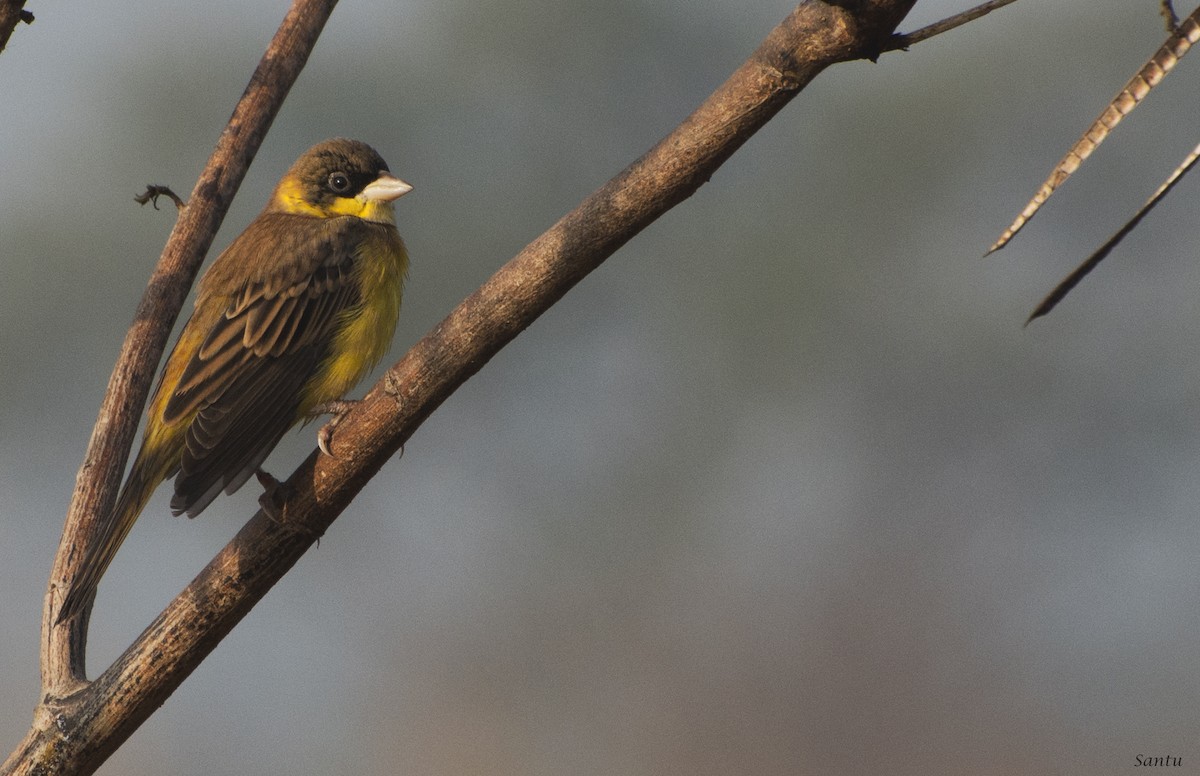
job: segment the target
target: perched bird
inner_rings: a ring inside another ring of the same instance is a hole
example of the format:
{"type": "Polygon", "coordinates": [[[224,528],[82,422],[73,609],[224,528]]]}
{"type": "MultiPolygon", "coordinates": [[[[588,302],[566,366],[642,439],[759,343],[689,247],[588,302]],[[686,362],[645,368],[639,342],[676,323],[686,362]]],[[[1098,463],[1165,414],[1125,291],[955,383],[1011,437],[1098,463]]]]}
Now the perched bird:
{"type": "MultiPolygon", "coordinates": [[[[391,174],[381,156],[368,145],[354,140],[334,139],[316,145],[301,156],[277,185],[267,206],[214,262],[199,283],[194,310],[167,360],[150,405],[142,445],[112,511],[85,556],[60,610],[59,623],[79,612],[92,597],[100,578],[159,483],[174,476],[171,512],[195,517],[222,491],[232,493],[242,486],[292,426],[321,413],[345,408],[340,400],[387,352],[397,321],[408,258],[395,224],[393,202],[412,188],[391,174]]],[[[323,429],[319,445],[327,453],[328,436],[323,429]]]]}

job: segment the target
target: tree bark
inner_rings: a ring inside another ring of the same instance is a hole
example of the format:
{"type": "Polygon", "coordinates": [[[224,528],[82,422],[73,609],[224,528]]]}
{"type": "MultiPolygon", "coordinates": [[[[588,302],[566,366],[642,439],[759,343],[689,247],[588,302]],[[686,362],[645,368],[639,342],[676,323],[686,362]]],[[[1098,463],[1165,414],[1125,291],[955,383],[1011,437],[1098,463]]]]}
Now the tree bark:
{"type": "Polygon", "coordinates": [[[0,0],[0,53],[4,50],[10,38],[18,23],[23,21],[28,24],[32,23],[34,19],[33,14],[28,11],[24,10],[25,0],[0,0]]]}

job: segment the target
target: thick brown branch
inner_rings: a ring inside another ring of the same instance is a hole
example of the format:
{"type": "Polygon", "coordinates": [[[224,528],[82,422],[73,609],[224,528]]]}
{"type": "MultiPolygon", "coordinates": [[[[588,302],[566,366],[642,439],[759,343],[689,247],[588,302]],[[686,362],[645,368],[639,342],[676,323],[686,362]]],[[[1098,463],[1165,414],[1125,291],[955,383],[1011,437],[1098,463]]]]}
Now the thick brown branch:
{"type": "Polygon", "coordinates": [[[10,38],[18,23],[23,22],[30,25],[34,20],[33,14],[23,8],[26,0],[0,0],[0,53],[4,50],[10,38]]]}

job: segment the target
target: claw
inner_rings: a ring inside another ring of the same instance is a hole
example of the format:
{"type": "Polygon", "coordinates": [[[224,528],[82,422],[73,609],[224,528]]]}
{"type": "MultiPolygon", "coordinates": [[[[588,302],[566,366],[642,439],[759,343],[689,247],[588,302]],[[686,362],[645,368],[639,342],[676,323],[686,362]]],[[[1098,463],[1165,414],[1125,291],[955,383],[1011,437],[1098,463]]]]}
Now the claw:
{"type": "Polygon", "coordinates": [[[332,420],[321,427],[317,436],[317,444],[320,451],[327,456],[334,457],[330,447],[332,439],[334,421],[332,420]]]}
{"type": "Polygon", "coordinates": [[[336,457],[332,451],[333,434],[344,417],[359,401],[353,400],[338,400],[325,403],[313,408],[311,412],[313,416],[325,414],[330,414],[334,416],[318,431],[317,438],[318,449],[324,454],[331,457],[336,457]]]}

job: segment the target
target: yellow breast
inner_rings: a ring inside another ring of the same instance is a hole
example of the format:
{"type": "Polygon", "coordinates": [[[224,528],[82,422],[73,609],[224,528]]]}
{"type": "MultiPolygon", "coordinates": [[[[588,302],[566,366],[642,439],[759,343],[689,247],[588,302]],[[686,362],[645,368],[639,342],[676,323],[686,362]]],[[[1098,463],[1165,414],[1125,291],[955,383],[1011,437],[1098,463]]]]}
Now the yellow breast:
{"type": "Polygon", "coordinates": [[[330,353],[307,388],[300,410],[305,414],[317,405],[341,398],[357,384],[379,361],[389,349],[400,310],[403,286],[408,264],[407,252],[394,228],[372,229],[357,251],[358,260],[355,269],[355,282],[359,285],[361,302],[343,313],[330,353]]]}

